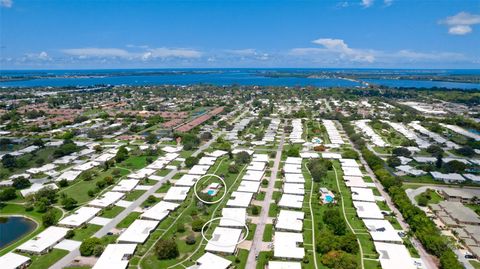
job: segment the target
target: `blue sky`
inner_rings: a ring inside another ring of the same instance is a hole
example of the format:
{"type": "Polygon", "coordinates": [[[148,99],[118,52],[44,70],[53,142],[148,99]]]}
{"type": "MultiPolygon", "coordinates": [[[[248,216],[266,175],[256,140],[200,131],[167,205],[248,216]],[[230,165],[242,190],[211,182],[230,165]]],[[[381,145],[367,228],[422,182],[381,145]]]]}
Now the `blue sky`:
{"type": "Polygon", "coordinates": [[[480,1],[470,0],[348,0],[343,1],[325,0],[242,0],[139,1],[67,0],[54,1],[46,0],[31,1],[11,0],[0,0],[0,40],[1,46],[0,69],[67,69],[100,68],[239,67],[350,67],[373,68],[377,67],[394,68],[480,68],[480,1]]]}

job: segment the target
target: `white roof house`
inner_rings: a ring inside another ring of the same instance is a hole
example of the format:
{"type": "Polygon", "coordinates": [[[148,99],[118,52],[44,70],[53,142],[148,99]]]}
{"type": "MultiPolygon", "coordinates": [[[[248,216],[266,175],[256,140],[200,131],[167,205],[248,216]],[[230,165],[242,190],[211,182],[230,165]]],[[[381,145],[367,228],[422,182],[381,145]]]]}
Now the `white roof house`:
{"type": "Polygon", "coordinates": [[[344,180],[347,187],[355,187],[364,188],[368,187],[368,186],[362,177],[352,176],[343,176],[344,180]]]}
{"type": "Polygon", "coordinates": [[[265,171],[259,171],[251,170],[247,170],[245,174],[242,179],[242,180],[257,181],[261,181],[264,175],[265,171]]]}
{"type": "Polygon", "coordinates": [[[182,187],[174,186],[170,188],[165,195],[164,198],[165,201],[184,201],[186,198],[190,189],[190,187],[182,187]]]}
{"type": "Polygon", "coordinates": [[[374,202],[375,202],[375,197],[373,193],[372,189],[366,188],[360,188],[352,187],[351,190],[352,196],[352,200],[355,201],[374,202]]]}
{"type": "Polygon", "coordinates": [[[298,243],[303,243],[303,237],[302,233],[280,232],[276,231],[274,237],[274,257],[281,258],[298,259],[302,259],[305,255],[305,251],[303,247],[298,247],[298,243]]]}
{"type": "Polygon", "coordinates": [[[269,158],[268,154],[262,154],[256,153],[252,155],[253,159],[252,157],[252,162],[263,162],[267,163],[269,162],[269,158]]]}
{"type": "Polygon", "coordinates": [[[301,166],[302,165],[296,164],[285,164],[283,168],[284,172],[287,173],[301,174],[302,173],[301,166]]]}
{"type": "Polygon", "coordinates": [[[31,194],[33,194],[44,188],[58,189],[58,187],[55,183],[51,183],[43,185],[44,184],[38,183],[34,183],[27,189],[20,190],[20,194],[21,193],[23,197],[25,197],[31,194]]]}
{"type": "Polygon", "coordinates": [[[134,243],[143,244],[147,239],[152,231],[156,228],[160,221],[147,220],[137,219],[119,236],[117,241],[120,243],[134,243]]]}
{"type": "Polygon", "coordinates": [[[395,244],[379,242],[374,242],[375,248],[380,255],[379,259],[381,264],[382,268],[395,269],[414,269],[418,268],[414,265],[414,262],[411,257],[406,247],[402,244],[395,244]]]}
{"type": "Polygon", "coordinates": [[[291,208],[301,209],[303,206],[303,201],[304,197],[299,195],[285,194],[283,194],[278,204],[280,207],[291,208]]]}
{"type": "Polygon", "coordinates": [[[86,223],[95,217],[101,210],[100,208],[84,206],[78,209],[73,213],[60,220],[58,224],[63,226],[72,227],[78,227],[86,223]]]}
{"type": "Polygon", "coordinates": [[[294,173],[285,173],[285,182],[288,183],[305,183],[305,180],[302,174],[294,173]]]}
{"type": "Polygon", "coordinates": [[[284,183],[283,186],[283,193],[287,194],[291,194],[304,195],[305,193],[304,184],[292,183],[284,183]]]}
{"type": "Polygon", "coordinates": [[[200,177],[199,175],[184,174],[181,178],[175,182],[175,186],[183,186],[192,187],[200,177]]]}
{"type": "Polygon", "coordinates": [[[228,199],[227,206],[236,207],[244,207],[244,208],[248,207],[253,197],[253,193],[242,192],[234,191],[231,195],[231,197],[229,201],[228,199]]]}
{"type": "Polygon", "coordinates": [[[25,256],[21,255],[11,252],[8,253],[0,257],[0,263],[4,269],[10,269],[25,268],[26,265],[30,263],[30,258],[25,256]]]}
{"type": "Polygon", "coordinates": [[[285,163],[290,164],[294,164],[301,165],[302,162],[302,158],[298,157],[287,157],[286,161],[285,162],[285,163]]]}
{"type": "Polygon", "coordinates": [[[402,165],[395,167],[398,170],[407,174],[414,175],[414,176],[418,176],[427,174],[428,173],[424,171],[419,169],[415,169],[415,168],[409,165],[402,165]]]}
{"type": "Polygon", "coordinates": [[[173,153],[180,152],[183,148],[183,146],[179,146],[175,147],[171,146],[166,146],[162,148],[162,150],[168,153],[173,153]]]}
{"type": "Polygon", "coordinates": [[[357,211],[357,215],[362,219],[384,219],[384,216],[376,203],[369,202],[365,202],[353,201],[353,204],[357,211]]]}
{"type": "Polygon", "coordinates": [[[325,152],[327,153],[322,153],[322,158],[327,159],[342,159],[342,158],[341,154],[337,153],[333,153],[325,152]]]}
{"type": "Polygon", "coordinates": [[[200,158],[200,160],[198,162],[199,165],[206,165],[211,166],[215,164],[217,158],[215,157],[208,157],[207,156],[200,158]]]}
{"type": "Polygon", "coordinates": [[[135,251],[137,244],[109,244],[105,249],[100,257],[92,269],[108,269],[112,268],[119,269],[123,269],[127,268],[129,261],[130,257],[132,257],[135,251]]]}
{"type": "Polygon", "coordinates": [[[210,165],[195,165],[189,170],[188,174],[199,175],[205,175],[208,171],[210,167],[210,165]]]}
{"type": "Polygon", "coordinates": [[[340,159],[340,160],[342,167],[358,167],[360,166],[355,159],[340,159]]]}
{"type": "Polygon", "coordinates": [[[465,181],[465,178],[459,174],[455,173],[450,173],[446,174],[439,172],[438,172],[433,171],[429,173],[437,180],[441,180],[447,182],[460,182],[465,181]]]}
{"type": "Polygon", "coordinates": [[[233,254],[237,247],[238,242],[240,241],[240,237],[242,233],[241,229],[226,228],[222,227],[217,227],[213,232],[212,237],[207,244],[205,248],[206,251],[218,252],[222,253],[233,254]]]}
{"type": "Polygon", "coordinates": [[[113,204],[122,198],[125,194],[120,192],[115,192],[112,191],[105,193],[99,198],[93,200],[88,203],[90,205],[96,207],[104,208],[109,206],[113,204]]]}
{"type": "Polygon", "coordinates": [[[128,175],[129,178],[138,179],[142,179],[148,177],[153,174],[158,170],[155,169],[147,168],[143,168],[135,172],[128,175]]]}
{"type": "Polygon", "coordinates": [[[342,165],[343,174],[346,176],[356,176],[361,177],[364,175],[358,167],[343,167],[342,165]]]}
{"type": "Polygon", "coordinates": [[[210,153],[206,153],[207,156],[215,157],[217,158],[222,156],[228,153],[227,151],[220,150],[216,150],[210,153]]]}
{"type": "Polygon", "coordinates": [[[254,181],[249,181],[245,180],[241,182],[239,187],[238,187],[237,191],[241,192],[245,192],[256,193],[258,192],[260,186],[260,182],[254,181]]]}
{"type": "Polygon", "coordinates": [[[73,170],[84,171],[88,170],[100,165],[100,163],[93,161],[89,161],[91,162],[82,163],[84,164],[77,165],[72,168],[73,170]]]}
{"type": "Polygon", "coordinates": [[[83,171],[75,170],[70,170],[61,174],[55,181],[57,181],[66,180],[70,182],[71,181],[75,180],[82,172],[83,171]]]}
{"type": "Polygon", "coordinates": [[[33,238],[24,243],[17,248],[17,250],[24,252],[37,254],[41,254],[46,252],[59,242],[63,240],[65,236],[70,229],[62,227],[50,226],[42,232],[33,238]]]}
{"type": "Polygon", "coordinates": [[[320,156],[320,154],[319,153],[311,152],[301,152],[300,154],[301,158],[306,159],[319,158],[320,156]]]}
{"type": "Polygon", "coordinates": [[[56,164],[50,163],[37,168],[31,168],[26,170],[26,172],[31,174],[44,173],[53,170],[58,166],[54,165],[56,164]]]}
{"type": "Polygon", "coordinates": [[[301,263],[299,262],[295,262],[277,261],[269,261],[268,265],[268,269],[301,269],[301,263]]]}
{"type": "Polygon", "coordinates": [[[299,211],[295,211],[285,210],[282,209],[279,214],[276,221],[275,228],[278,230],[290,231],[301,232],[303,228],[303,226],[304,212],[299,211]]]}
{"type": "Polygon", "coordinates": [[[227,269],[230,265],[232,263],[231,261],[217,255],[213,254],[209,252],[207,252],[199,258],[196,262],[196,265],[186,268],[189,269],[227,269]]]}
{"type": "Polygon", "coordinates": [[[257,162],[253,161],[248,165],[247,170],[262,171],[265,169],[266,165],[266,163],[264,162],[257,162]]]}
{"type": "Polygon", "coordinates": [[[132,179],[123,179],[115,186],[114,186],[112,190],[114,191],[123,192],[129,192],[131,191],[138,185],[139,181],[140,180],[132,179]]]}
{"type": "Polygon", "coordinates": [[[398,234],[398,232],[394,229],[392,225],[388,220],[370,219],[363,219],[363,221],[374,241],[385,242],[403,242],[402,238],[398,234]]]}
{"type": "Polygon", "coordinates": [[[222,219],[220,219],[220,224],[218,225],[225,227],[238,227],[243,228],[245,225],[247,217],[246,208],[223,208],[222,211],[222,219]]]}
{"type": "Polygon", "coordinates": [[[144,212],[141,216],[143,218],[147,219],[151,219],[160,221],[167,217],[170,212],[171,211],[175,210],[179,205],[179,204],[163,201],[161,201],[155,205],[144,212]]]}

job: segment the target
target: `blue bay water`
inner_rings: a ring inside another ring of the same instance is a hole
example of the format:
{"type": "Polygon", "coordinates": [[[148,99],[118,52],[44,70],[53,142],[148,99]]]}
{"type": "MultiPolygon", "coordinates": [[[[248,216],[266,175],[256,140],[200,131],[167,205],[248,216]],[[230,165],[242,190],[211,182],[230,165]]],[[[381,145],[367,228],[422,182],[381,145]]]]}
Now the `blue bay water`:
{"type": "MultiPolygon", "coordinates": [[[[435,73],[450,74],[480,74],[480,70],[400,70],[378,69],[278,69],[130,69],[126,70],[57,70],[13,71],[0,71],[1,76],[36,76],[32,79],[0,82],[0,87],[55,87],[78,86],[111,85],[127,85],[136,86],[159,85],[180,85],[209,84],[221,86],[225,85],[291,86],[341,87],[351,87],[362,86],[361,81],[355,81],[338,78],[314,78],[287,76],[277,77],[264,76],[264,72],[278,71],[280,72],[297,73],[317,71],[329,73],[334,72],[340,76],[343,72],[378,73],[415,74],[435,73]]],[[[393,87],[438,87],[468,89],[480,89],[480,84],[432,81],[382,79],[361,79],[366,82],[393,87]]]]}

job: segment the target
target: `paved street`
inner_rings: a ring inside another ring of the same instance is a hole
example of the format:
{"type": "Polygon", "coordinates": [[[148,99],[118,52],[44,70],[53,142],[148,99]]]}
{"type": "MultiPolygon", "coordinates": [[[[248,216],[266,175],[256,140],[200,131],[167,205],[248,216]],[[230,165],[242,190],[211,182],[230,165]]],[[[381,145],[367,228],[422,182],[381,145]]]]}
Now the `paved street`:
{"type": "Polygon", "coordinates": [[[252,245],[248,257],[245,269],[256,269],[256,256],[262,249],[262,242],[265,226],[267,222],[268,217],[268,213],[276,179],[281,159],[283,147],[285,139],[285,133],[283,133],[279,143],[271,175],[268,186],[266,192],[265,198],[262,202],[262,207],[259,218],[259,221],[256,228],[252,245]]]}

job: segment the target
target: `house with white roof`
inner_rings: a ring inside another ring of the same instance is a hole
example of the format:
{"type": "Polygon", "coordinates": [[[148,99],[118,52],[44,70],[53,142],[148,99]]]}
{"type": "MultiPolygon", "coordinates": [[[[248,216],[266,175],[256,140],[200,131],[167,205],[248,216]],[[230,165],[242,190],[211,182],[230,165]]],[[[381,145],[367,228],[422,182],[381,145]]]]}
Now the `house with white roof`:
{"type": "Polygon", "coordinates": [[[192,187],[200,177],[199,175],[183,174],[180,179],[175,182],[175,186],[183,186],[192,187]]]}
{"type": "Polygon", "coordinates": [[[462,175],[455,173],[449,173],[445,174],[440,172],[432,171],[430,173],[434,179],[439,180],[450,183],[455,182],[461,182],[465,181],[465,179],[462,175]]]}
{"type": "Polygon", "coordinates": [[[296,173],[285,173],[284,178],[285,176],[285,182],[288,183],[305,183],[305,180],[302,174],[296,173]]]}
{"type": "Polygon", "coordinates": [[[231,195],[231,197],[229,201],[228,199],[227,206],[236,207],[244,207],[244,208],[248,207],[253,197],[253,193],[242,192],[234,191],[231,195]]]}
{"type": "Polygon", "coordinates": [[[290,173],[297,174],[302,174],[301,165],[297,164],[285,164],[283,168],[283,172],[284,170],[285,174],[290,173]]]}
{"type": "Polygon", "coordinates": [[[241,240],[242,229],[238,229],[221,227],[216,227],[212,234],[212,238],[208,242],[205,248],[206,251],[214,252],[218,253],[233,254],[236,252],[238,242],[241,240]]]}
{"type": "Polygon", "coordinates": [[[208,171],[210,167],[210,165],[195,165],[189,170],[188,174],[197,175],[205,175],[208,171]]]}
{"type": "Polygon", "coordinates": [[[374,242],[375,247],[376,251],[380,254],[379,258],[382,268],[395,269],[414,269],[418,268],[414,265],[414,262],[409,253],[406,247],[402,244],[395,244],[379,242],[374,242]]]}
{"type": "Polygon", "coordinates": [[[199,258],[196,262],[196,264],[187,268],[188,269],[228,269],[232,262],[229,260],[209,252],[207,252],[199,258]]]}
{"type": "Polygon", "coordinates": [[[74,170],[69,170],[63,173],[58,177],[57,177],[55,181],[59,182],[57,181],[65,180],[69,182],[74,180],[84,171],[74,170]]]}
{"type": "Polygon", "coordinates": [[[27,268],[27,267],[30,263],[30,258],[13,252],[9,252],[4,255],[0,257],[0,263],[4,269],[12,269],[27,268]]]}
{"type": "Polygon", "coordinates": [[[112,191],[105,193],[98,198],[93,200],[88,203],[88,205],[95,207],[105,208],[110,206],[112,205],[121,199],[125,194],[120,192],[117,192],[112,191]]]}
{"type": "Polygon", "coordinates": [[[141,218],[145,219],[149,219],[156,220],[160,221],[167,217],[169,213],[179,207],[179,204],[164,201],[160,201],[160,202],[145,211],[141,216],[141,218]]]}
{"type": "Polygon", "coordinates": [[[139,181],[140,180],[134,179],[123,179],[115,186],[114,186],[112,190],[114,191],[123,192],[129,192],[131,191],[138,185],[139,181]]]}
{"type": "Polygon", "coordinates": [[[241,181],[240,185],[237,190],[237,191],[241,192],[245,192],[256,193],[258,192],[260,186],[260,182],[255,181],[251,181],[243,180],[245,181],[241,181]]]}
{"type": "Polygon", "coordinates": [[[92,269],[109,269],[113,268],[118,269],[124,269],[128,267],[129,260],[133,255],[138,244],[109,244],[105,249],[95,264],[92,269]]]}
{"type": "Polygon", "coordinates": [[[300,232],[303,230],[303,226],[304,212],[298,211],[284,210],[282,209],[279,214],[276,220],[275,225],[276,230],[281,231],[287,231],[300,232]]]}
{"type": "Polygon", "coordinates": [[[359,218],[364,219],[384,219],[384,214],[383,216],[382,212],[376,203],[371,202],[367,202],[353,201],[353,204],[356,209],[357,214],[359,218]]]}
{"type": "Polygon", "coordinates": [[[187,196],[190,189],[190,187],[186,187],[172,186],[174,187],[170,187],[170,188],[165,195],[164,198],[165,201],[176,201],[181,202],[185,200],[187,196]]]}
{"type": "Polygon", "coordinates": [[[245,226],[247,217],[246,208],[223,208],[222,211],[222,217],[220,220],[220,226],[225,227],[242,228],[245,226]]]}
{"type": "Polygon", "coordinates": [[[296,262],[280,261],[269,261],[268,265],[268,269],[301,269],[302,267],[300,262],[296,262]]]}
{"type": "Polygon", "coordinates": [[[253,161],[248,165],[247,170],[262,171],[264,171],[266,167],[266,163],[264,162],[257,162],[253,161]]]}
{"type": "Polygon", "coordinates": [[[374,202],[375,202],[375,197],[373,193],[372,189],[366,188],[360,188],[352,187],[351,190],[352,196],[352,200],[355,201],[374,202]]]}
{"type": "Polygon", "coordinates": [[[284,183],[283,186],[283,193],[288,194],[304,195],[305,193],[304,184],[292,183],[284,183]]]}
{"type": "Polygon", "coordinates": [[[76,210],[76,211],[60,220],[58,224],[62,226],[69,227],[73,228],[81,226],[89,221],[95,217],[101,210],[100,208],[94,207],[83,206],[76,210]]]}
{"type": "Polygon", "coordinates": [[[401,243],[404,242],[392,225],[388,220],[378,219],[363,219],[363,221],[374,241],[380,242],[395,243],[401,243]]]}
{"type": "Polygon", "coordinates": [[[242,180],[255,181],[261,181],[265,173],[265,171],[264,170],[260,171],[251,170],[247,170],[245,174],[242,178],[242,180]]]}
{"type": "Polygon", "coordinates": [[[65,236],[70,229],[62,227],[50,226],[39,234],[38,235],[19,246],[16,250],[27,253],[36,254],[42,254],[46,253],[51,250],[54,246],[65,238],[65,236]]]}
{"type": "Polygon", "coordinates": [[[303,206],[303,201],[304,197],[299,195],[285,194],[283,194],[278,204],[281,207],[286,208],[290,208],[301,209],[303,206]]]}
{"type": "Polygon", "coordinates": [[[303,247],[299,247],[299,243],[303,243],[303,237],[302,233],[282,232],[276,231],[274,237],[274,257],[279,258],[294,259],[298,259],[296,260],[302,259],[305,255],[305,251],[303,247]]]}
{"type": "Polygon", "coordinates": [[[157,227],[160,222],[158,221],[137,219],[118,237],[117,242],[120,243],[131,243],[144,244],[147,239],[152,231],[157,227]]]}

